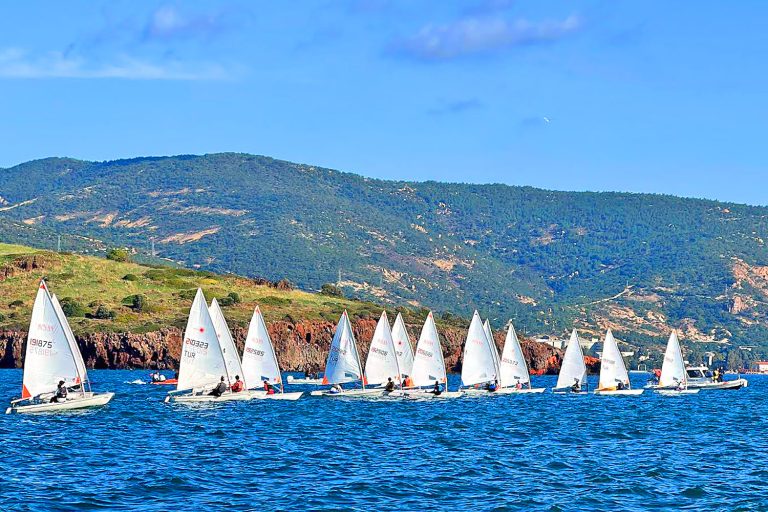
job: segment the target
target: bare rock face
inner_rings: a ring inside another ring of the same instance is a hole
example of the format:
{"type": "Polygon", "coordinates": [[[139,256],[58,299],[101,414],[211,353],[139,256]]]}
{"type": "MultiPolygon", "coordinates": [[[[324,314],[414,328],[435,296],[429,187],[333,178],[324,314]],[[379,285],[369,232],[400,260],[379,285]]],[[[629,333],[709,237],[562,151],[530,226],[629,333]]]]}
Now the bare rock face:
{"type": "MultiPolygon", "coordinates": [[[[133,368],[170,369],[178,368],[182,342],[182,332],[176,327],[142,334],[97,332],[78,336],[77,341],[86,364],[89,368],[108,369],[129,369],[133,368]]],[[[320,321],[292,321],[283,320],[269,323],[268,330],[275,347],[281,369],[288,371],[322,371],[336,327],[335,323],[320,321]]],[[[562,359],[562,352],[546,345],[522,339],[522,348],[532,374],[540,375],[558,373],[562,359]]],[[[26,333],[18,331],[0,331],[0,368],[22,367],[22,351],[26,341],[26,333]]],[[[455,327],[446,327],[440,331],[446,365],[449,372],[461,371],[461,359],[466,331],[455,327]]],[[[371,319],[353,320],[353,331],[359,347],[361,361],[365,362],[377,321],[371,319]]],[[[241,353],[248,330],[237,326],[231,332],[241,353]]],[[[414,348],[417,340],[412,334],[420,332],[421,326],[408,326],[414,348]]],[[[494,337],[500,351],[503,347],[504,337],[500,334],[494,337]]]]}

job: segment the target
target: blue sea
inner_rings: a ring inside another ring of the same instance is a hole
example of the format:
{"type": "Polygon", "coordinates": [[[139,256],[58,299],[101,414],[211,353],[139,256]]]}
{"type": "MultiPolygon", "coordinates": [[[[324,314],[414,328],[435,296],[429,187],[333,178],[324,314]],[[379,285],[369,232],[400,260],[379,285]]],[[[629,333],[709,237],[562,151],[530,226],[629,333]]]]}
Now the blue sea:
{"type": "MultiPolygon", "coordinates": [[[[148,371],[90,371],[95,390],[118,393],[108,406],[84,412],[40,416],[0,415],[0,511],[98,510],[165,511],[250,510],[349,510],[370,511],[451,510],[602,511],[635,510],[768,510],[767,379],[751,375],[749,388],[736,391],[710,391],[688,396],[666,397],[647,392],[640,397],[609,397],[542,394],[421,401],[304,398],[296,402],[260,401],[206,405],[165,404],[163,387],[129,383],[137,379],[148,380],[148,371]]],[[[6,401],[20,394],[21,370],[1,370],[0,395],[6,401]]],[[[555,377],[534,377],[534,386],[552,387],[555,377]]],[[[642,387],[646,377],[633,375],[633,386],[642,387]]],[[[452,375],[451,390],[458,385],[458,377],[452,375]]]]}

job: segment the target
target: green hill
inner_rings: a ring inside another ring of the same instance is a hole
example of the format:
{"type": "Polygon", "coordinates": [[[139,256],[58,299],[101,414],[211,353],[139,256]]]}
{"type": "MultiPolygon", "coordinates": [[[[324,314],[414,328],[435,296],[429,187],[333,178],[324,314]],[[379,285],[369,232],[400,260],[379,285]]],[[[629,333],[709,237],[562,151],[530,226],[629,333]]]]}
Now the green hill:
{"type": "Polygon", "coordinates": [[[668,327],[678,327],[689,340],[726,340],[736,344],[768,348],[768,255],[764,241],[768,233],[768,208],[647,194],[554,192],[526,187],[382,181],[336,171],[245,154],[218,154],[92,162],[56,158],[34,161],[0,171],[0,238],[5,241],[54,248],[61,233],[63,250],[102,251],[111,246],[127,246],[148,259],[153,239],[156,255],[186,267],[290,281],[309,291],[337,281],[349,295],[394,304],[421,305],[467,315],[476,307],[500,323],[512,317],[523,332],[563,334],[574,325],[594,331],[613,326],[623,338],[642,344],[659,338],[668,327]]]}

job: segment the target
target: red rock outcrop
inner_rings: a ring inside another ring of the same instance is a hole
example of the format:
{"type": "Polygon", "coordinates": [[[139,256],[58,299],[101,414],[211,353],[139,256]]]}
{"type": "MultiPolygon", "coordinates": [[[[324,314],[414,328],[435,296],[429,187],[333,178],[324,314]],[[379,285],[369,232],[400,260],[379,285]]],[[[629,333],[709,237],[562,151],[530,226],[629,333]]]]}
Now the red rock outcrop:
{"type": "MultiPolygon", "coordinates": [[[[175,327],[143,334],[98,332],[76,336],[87,367],[100,369],[153,368],[169,369],[177,368],[180,355],[182,331],[175,327]]],[[[269,323],[268,329],[276,350],[281,368],[287,371],[322,371],[336,325],[330,322],[316,321],[303,321],[293,322],[283,320],[269,323]]],[[[522,348],[532,374],[553,374],[559,371],[563,351],[528,340],[522,340],[522,348]]],[[[0,368],[21,367],[23,346],[26,339],[26,333],[18,331],[0,331],[0,368]]],[[[461,371],[461,358],[466,331],[456,327],[445,327],[440,330],[446,365],[449,372],[461,371]]],[[[364,362],[377,322],[372,319],[353,320],[353,330],[359,345],[361,358],[364,362]]],[[[247,330],[237,326],[232,333],[239,350],[242,351],[247,330]]],[[[494,337],[499,350],[503,349],[504,336],[500,333],[494,337]]],[[[420,331],[421,326],[409,326],[414,347],[417,340],[412,336],[420,331]]]]}

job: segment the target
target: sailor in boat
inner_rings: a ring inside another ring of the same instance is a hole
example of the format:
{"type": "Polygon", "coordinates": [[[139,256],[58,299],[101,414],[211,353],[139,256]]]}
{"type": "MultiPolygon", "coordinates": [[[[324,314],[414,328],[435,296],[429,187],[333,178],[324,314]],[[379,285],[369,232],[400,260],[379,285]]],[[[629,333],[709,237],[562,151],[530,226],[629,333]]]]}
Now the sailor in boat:
{"type": "Polygon", "coordinates": [[[438,396],[442,394],[443,390],[442,386],[436,379],[433,389],[432,393],[436,396],[438,396]]]}
{"type": "Polygon", "coordinates": [[[388,377],[388,380],[384,388],[387,393],[391,392],[395,390],[395,385],[391,377],[388,377]]]}
{"type": "Polygon", "coordinates": [[[239,375],[235,375],[235,382],[230,386],[230,390],[234,393],[240,392],[244,390],[244,385],[242,380],[241,382],[239,375]]]}
{"type": "Polygon", "coordinates": [[[571,391],[575,393],[577,393],[581,391],[581,388],[580,383],[578,378],[574,378],[574,383],[571,387],[571,391]]]}
{"type": "Polygon", "coordinates": [[[486,385],[486,390],[489,392],[495,392],[498,388],[498,379],[495,379],[493,383],[489,382],[486,385]]]}
{"type": "Polygon", "coordinates": [[[268,395],[273,395],[275,394],[275,390],[274,386],[269,383],[268,379],[264,379],[263,381],[263,385],[265,390],[268,395]]]}
{"type": "Polygon", "coordinates": [[[64,381],[60,380],[58,384],[57,390],[54,396],[50,400],[51,403],[65,402],[67,399],[68,391],[64,381]]]}
{"type": "Polygon", "coordinates": [[[157,371],[151,375],[152,382],[162,382],[166,380],[166,378],[163,374],[158,371],[157,371]]]}
{"type": "Polygon", "coordinates": [[[222,396],[227,389],[227,386],[225,382],[225,378],[226,377],[222,376],[220,381],[216,386],[209,394],[211,396],[218,397],[222,396]]]}
{"type": "Polygon", "coordinates": [[[624,382],[618,380],[616,388],[618,390],[622,390],[626,389],[624,382]]]}
{"type": "Polygon", "coordinates": [[[414,386],[413,381],[410,376],[405,376],[405,378],[403,381],[403,386],[407,388],[413,387],[414,386]]]}
{"type": "Polygon", "coordinates": [[[330,388],[329,393],[330,394],[339,394],[343,392],[343,389],[340,384],[335,384],[330,388]]]}
{"type": "Polygon", "coordinates": [[[516,390],[520,390],[522,389],[522,385],[519,379],[516,381],[515,388],[516,390]]]}

